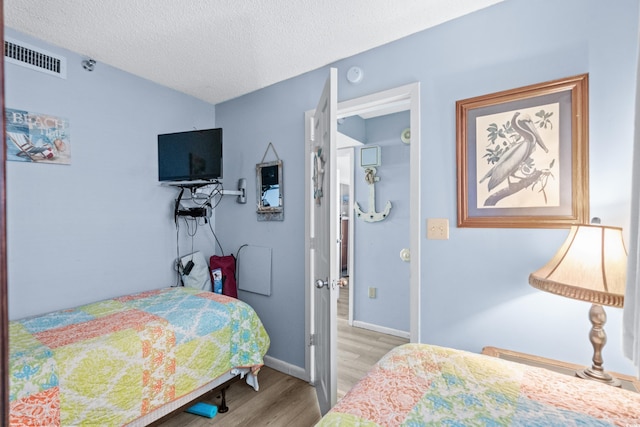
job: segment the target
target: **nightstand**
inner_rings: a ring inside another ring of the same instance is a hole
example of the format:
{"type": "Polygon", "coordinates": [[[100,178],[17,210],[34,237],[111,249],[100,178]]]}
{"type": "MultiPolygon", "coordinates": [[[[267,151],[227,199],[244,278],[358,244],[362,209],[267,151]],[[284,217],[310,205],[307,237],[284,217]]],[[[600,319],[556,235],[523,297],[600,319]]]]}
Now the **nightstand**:
{"type": "MultiPolygon", "coordinates": [[[[584,369],[584,366],[560,361],[546,358],[489,346],[482,349],[483,354],[532,366],[540,367],[564,374],[574,376],[576,370],[584,369]]],[[[640,394],[640,380],[632,376],[620,374],[614,372],[608,371],[610,375],[615,377],[620,380],[623,389],[629,390],[640,394]]]]}

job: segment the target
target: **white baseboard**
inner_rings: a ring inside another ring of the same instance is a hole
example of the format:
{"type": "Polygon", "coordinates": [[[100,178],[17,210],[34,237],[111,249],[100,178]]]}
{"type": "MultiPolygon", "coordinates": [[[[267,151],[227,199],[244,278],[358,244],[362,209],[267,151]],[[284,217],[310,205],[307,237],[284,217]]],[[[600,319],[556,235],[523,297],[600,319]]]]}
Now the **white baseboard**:
{"type": "MultiPolygon", "coordinates": [[[[266,366],[288,375],[295,377],[308,382],[309,378],[306,374],[305,369],[281,360],[265,355],[263,359],[266,366]]],[[[259,374],[258,377],[259,380],[259,374]]]]}
{"type": "Polygon", "coordinates": [[[373,331],[403,338],[410,339],[410,333],[405,331],[398,330],[381,326],[359,321],[354,321],[353,326],[373,331]]]}

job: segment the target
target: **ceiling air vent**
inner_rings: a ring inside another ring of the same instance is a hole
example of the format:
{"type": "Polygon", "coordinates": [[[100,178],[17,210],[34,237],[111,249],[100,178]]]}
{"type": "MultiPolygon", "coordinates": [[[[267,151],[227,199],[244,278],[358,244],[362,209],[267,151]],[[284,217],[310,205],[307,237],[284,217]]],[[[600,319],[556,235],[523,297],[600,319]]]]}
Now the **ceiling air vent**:
{"type": "Polygon", "coordinates": [[[4,54],[6,61],[34,70],[66,79],[66,58],[51,53],[44,50],[10,38],[5,36],[4,54]]]}

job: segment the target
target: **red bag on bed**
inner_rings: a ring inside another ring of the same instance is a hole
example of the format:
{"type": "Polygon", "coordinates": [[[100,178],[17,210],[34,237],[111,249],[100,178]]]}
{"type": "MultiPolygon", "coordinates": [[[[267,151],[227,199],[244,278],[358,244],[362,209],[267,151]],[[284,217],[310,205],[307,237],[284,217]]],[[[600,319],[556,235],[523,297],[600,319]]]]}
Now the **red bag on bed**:
{"type": "MultiPolygon", "coordinates": [[[[222,274],[222,294],[235,298],[237,298],[237,284],[235,274],[236,264],[236,260],[233,255],[221,256],[214,255],[210,257],[210,272],[220,267],[222,274]]],[[[213,282],[213,276],[212,278],[212,284],[213,282]]]]}

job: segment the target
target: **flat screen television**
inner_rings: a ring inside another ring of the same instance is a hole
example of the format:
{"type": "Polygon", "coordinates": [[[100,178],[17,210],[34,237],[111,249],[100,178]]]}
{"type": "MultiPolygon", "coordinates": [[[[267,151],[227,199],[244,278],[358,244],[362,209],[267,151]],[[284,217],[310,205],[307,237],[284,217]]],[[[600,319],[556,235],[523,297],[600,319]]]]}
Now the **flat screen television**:
{"type": "Polygon", "coordinates": [[[222,179],[222,128],[198,130],[158,135],[158,165],[159,181],[184,181],[217,180],[222,179]]]}

